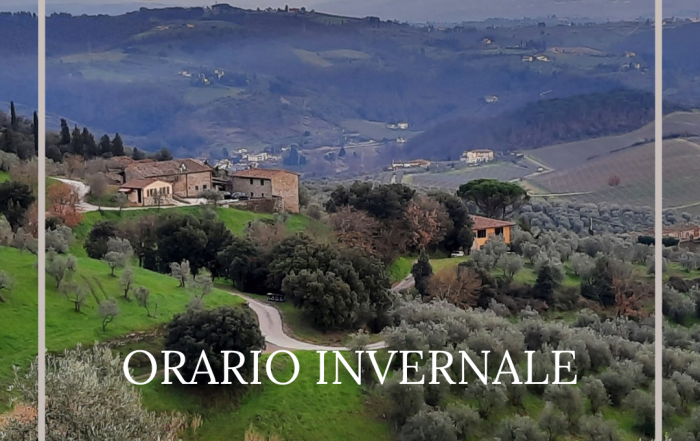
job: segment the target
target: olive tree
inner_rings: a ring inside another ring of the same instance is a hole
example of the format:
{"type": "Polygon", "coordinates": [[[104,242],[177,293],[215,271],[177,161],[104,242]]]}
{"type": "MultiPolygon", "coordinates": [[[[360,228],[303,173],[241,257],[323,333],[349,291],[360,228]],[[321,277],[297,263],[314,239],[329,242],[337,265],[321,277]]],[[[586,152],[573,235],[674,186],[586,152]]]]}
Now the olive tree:
{"type": "MultiPolygon", "coordinates": [[[[46,441],[65,441],[89,439],[100,440],[133,440],[158,439],[164,441],[176,441],[180,439],[180,433],[191,425],[186,416],[175,412],[151,412],[145,409],[141,401],[141,392],[124,377],[122,362],[110,349],[99,345],[86,350],[80,349],[68,350],[61,354],[48,354],[46,358],[45,382],[46,394],[50,399],[46,401],[46,441]]],[[[33,362],[26,371],[16,370],[13,388],[24,405],[36,409],[40,400],[37,392],[38,376],[38,362],[33,362]]],[[[9,417],[0,427],[0,439],[8,441],[23,441],[37,438],[37,415],[27,416],[9,417]]]]}

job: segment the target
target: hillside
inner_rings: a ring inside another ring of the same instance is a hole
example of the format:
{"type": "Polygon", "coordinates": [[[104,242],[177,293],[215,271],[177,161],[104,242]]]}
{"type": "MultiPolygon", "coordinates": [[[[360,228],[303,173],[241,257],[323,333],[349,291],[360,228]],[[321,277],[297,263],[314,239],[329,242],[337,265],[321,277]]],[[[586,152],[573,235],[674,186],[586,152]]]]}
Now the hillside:
{"type": "Polygon", "coordinates": [[[14,278],[15,284],[11,291],[3,290],[3,296],[7,303],[0,303],[0,323],[2,323],[2,338],[0,338],[0,368],[0,413],[7,407],[7,386],[14,376],[12,365],[25,366],[38,354],[37,340],[38,336],[38,279],[35,266],[36,256],[26,252],[22,253],[16,249],[5,247],[0,247],[0,268],[14,278]]]}
{"type": "MultiPolygon", "coordinates": [[[[542,33],[535,22],[513,23],[510,28],[486,29],[480,26],[464,26],[438,30],[386,21],[329,15],[314,11],[256,11],[220,6],[212,8],[146,9],[117,17],[56,15],[48,18],[48,111],[90,128],[94,133],[119,131],[128,144],[152,150],[168,145],[179,155],[218,154],[222,148],[278,149],[293,144],[309,149],[357,140],[372,138],[377,130],[347,130],[361,122],[383,126],[396,121],[409,121],[411,131],[419,132],[455,118],[498,115],[537,100],[544,91],[550,99],[627,87],[651,90],[650,76],[638,70],[620,72],[620,65],[629,62],[624,56],[626,50],[635,50],[646,69],[651,67],[650,50],[638,37],[652,30],[633,21],[583,27],[574,34],[565,26],[553,26],[542,33]],[[596,51],[575,58],[546,49],[555,47],[591,46],[596,51]],[[552,63],[522,63],[522,54],[536,54],[545,49],[552,63]],[[484,96],[499,96],[496,104],[484,104],[484,96]],[[117,107],[103,104],[117,100],[122,104],[117,107]]],[[[387,139],[405,135],[394,131],[387,139]]]]}
{"type": "MultiPolygon", "coordinates": [[[[186,290],[178,287],[178,282],[171,277],[135,267],[134,286],[145,286],[150,290],[151,308],[155,310],[155,318],[147,317],[145,309],[139,306],[135,300],[127,301],[123,298],[123,291],[119,286],[119,277],[111,277],[109,267],[101,261],[85,257],[78,259],[78,270],[75,276],[76,280],[92,284],[97,292],[89,295],[79,314],[75,312],[72,305],[56,288],[56,283],[51,277],[47,277],[46,289],[47,301],[47,319],[46,332],[48,350],[58,351],[75,346],[78,342],[88,345],[98,341],[103,341],[125,336],[130,333],[150,330],[171,320],[174,315],[183,312],[192,295],[186,290]],[[108,327],[106,333],[101,330],[102,319],[98,313],[98,300],[104,300],[108,298],[116,298],[121,312],[108,327]]],[[[206,298],[206,307],[214,307],[222,305],[238,305],[244,303],[242,299],[215,288],[206,298]]]]}
{"type": "Polygon", "coordinates": [[[410,158],[421,157],[438,160],[457,160],[462,152],[477,146],[498,151],[534,149],[553,144],[628,132],[640,128],[654,119],[654,94],[627,90],[618,90],[613,92],[582,95],[561,99],[547,99],[529,104],[520,109],[491,118],[462,118],[439,125],[410,140],[402,152],[403,156],[410,158]]]}

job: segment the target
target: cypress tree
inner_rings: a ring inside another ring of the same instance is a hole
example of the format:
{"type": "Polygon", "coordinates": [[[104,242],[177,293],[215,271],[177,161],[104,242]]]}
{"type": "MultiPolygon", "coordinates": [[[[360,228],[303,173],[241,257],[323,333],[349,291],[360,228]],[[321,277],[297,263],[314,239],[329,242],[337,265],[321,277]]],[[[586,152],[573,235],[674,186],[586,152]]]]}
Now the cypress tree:
{"type": "Polygon", "coordinates": [[[15,102],[11,101],[11,128],[14,132],[18,130],[18,122],[14,103],[15,102]]]}
{"type": "Polygon", "coordinates": [[[71,140],[71,136],[69,126],[68,128],[67,121],[63,118],[61,118],[61,132],[60,145],[66,145],[70,144],[71,140]]]}
{"type": "Polygon", "coordinates": [[[124,149],[124,145],[121,137],[117,132],[112,142],[112,152],[114,156],[124,156],[125,152],[124,149]]]}
{"type": "Polygon", "coordinates": [[[80,130],[76,125],[72,132],[70,144],[70,148],[71,152],[77,155],[85,156],[85,147],[83,143],[82,134],[80,130]]]}
{"type": "Polygon", "coordinates": [[[539,269],[537,278],[533,288],[534,290],[535,297],[546,302],[551,303],[554,293],[555,281],[552,267],[548,264],[543,264],[539,269]]]}
{"type": "Polygon", "coordinates": [[[100,156],[101,152],[97,145],[93,135],[89,132],[87,128],[84,127],[82,131],[81,137],[84,147],[86,157],[91,158],[98,156],[100,156]]]}
{"type": "Polygon", "coordinates": [[[111,141],[108,135],[107,136],[106,134],[101,137],[100,141],[99,146],[100,155],[105,156],[111,156],[112,154],[112,146],[111,141]]]}
{"type": "Polygon", "coordinates": [[[34,142],[35,155],[39,156],[38,155],[39,149],[39,124],[37,112],[35,112],[37,111],[33,112],[33,121],[32,130],[34,142]]]}
{"type": "Polygon", "coordinates": [[[432,266],[430,265],[429,258],[425,250],[421,250],[419,257],[412,267],[411,274],[413,275],[415,283],[415,287],[422,296],[428,295],[428,283],[433,273],[432,266]]]}

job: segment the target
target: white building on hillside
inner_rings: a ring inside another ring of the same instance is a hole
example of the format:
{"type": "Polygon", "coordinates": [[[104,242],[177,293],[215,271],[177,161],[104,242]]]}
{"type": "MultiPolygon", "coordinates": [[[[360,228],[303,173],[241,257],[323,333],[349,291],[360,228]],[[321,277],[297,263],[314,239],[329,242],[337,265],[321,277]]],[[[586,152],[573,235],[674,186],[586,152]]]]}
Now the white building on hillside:
{"type": "Polygon", "coordinates": [[[475,164],[493,161],[494,159],[494,153],[492,150],[484,149],[476,149],[474,150],[466,151],[461,155],[460,161],[466,162],[469,164],[475,164]]]}

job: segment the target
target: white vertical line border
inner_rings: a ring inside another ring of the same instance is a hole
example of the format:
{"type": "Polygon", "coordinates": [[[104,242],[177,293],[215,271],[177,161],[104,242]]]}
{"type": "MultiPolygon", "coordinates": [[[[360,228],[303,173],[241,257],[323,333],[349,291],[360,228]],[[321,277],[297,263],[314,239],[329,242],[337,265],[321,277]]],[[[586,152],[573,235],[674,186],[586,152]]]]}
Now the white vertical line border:
{"type": "Polygon", "coordinates": [[[655,240],[655,309],[654,313],[655,321],[655,441],[663,441],[663,421],[662,417],[663,405],[662,393],[663,371],[662,359],[663,345],[663,314],[662,310],[663,284],[663,253],[662,235],[663,187],[663,82],[663,0],[655,0],[655,126],[655,240]]]}
{"type": "Polygon", "coordinates": [[[38,331],[38,397],[37,432],[39,441],[46,441],[46,391],[45,387],[46,357],[45,313],[46,309],[45,274],[45,224],[46,202],[46,110],[45,106],[46,62],[46,0],[38,0],[38,113],[38,200],[38,331]]]}

